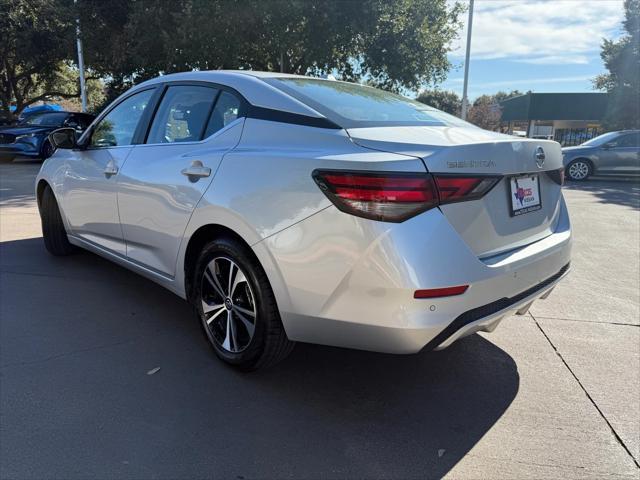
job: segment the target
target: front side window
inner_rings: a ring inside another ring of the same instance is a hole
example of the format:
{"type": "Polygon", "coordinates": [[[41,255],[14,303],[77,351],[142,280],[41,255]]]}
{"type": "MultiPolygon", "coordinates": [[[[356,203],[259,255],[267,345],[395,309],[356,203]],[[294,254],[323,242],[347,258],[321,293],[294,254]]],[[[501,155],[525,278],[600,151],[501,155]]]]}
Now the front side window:
{"type": "Polygon", "coordinates": [[[205,138],[220,130],[230,123],[236,120],[241,114],[241,101],[234,95],[226,91],[222,91],[217,101],[206,129],[205,138]]]}
{"type": "Polygon", "coordinates": [[[217,89],[203,86],[179,85],[169,87],[163,98],[153,121],[148,138],[146,143],[169,143],[195,141],[199,141],[202,137],[212,107],[218,93],[217,89]]]}
{"type": "Polygon", "coordinates": [[[457,118],[421,103],[402,96],[370,87],[351,83],[308,78],[275,78],[264,79],[264,81],[301,101],[342,127],[347,128],[403,125],[454,126],[472,127],[474,126],[457,118]]]}
{"type": "Polygon", "coordinates": [[[95,147],[109,147],[131,145],[136,130],[144,111],[148,104],[155,90],[151,89],[134,94],[120,103],[105,116],[96,126],[91,137],[90,146],[95,147]]]}
{"type": "Polygon", "coordinates": [[[614,141],[618,137],[618,133],[614,132],[610,132],[598,136],[591,139],[581,144],[581,145],[595,147],[603,145],[606,143],[614,141]]]}
{"type": "Polygon", "coordinates": [[[91,122],[91,117],[84,115],[72,115],[65,121],[65,126],[76,128],[83,130],[89,126],[91,122]]]}

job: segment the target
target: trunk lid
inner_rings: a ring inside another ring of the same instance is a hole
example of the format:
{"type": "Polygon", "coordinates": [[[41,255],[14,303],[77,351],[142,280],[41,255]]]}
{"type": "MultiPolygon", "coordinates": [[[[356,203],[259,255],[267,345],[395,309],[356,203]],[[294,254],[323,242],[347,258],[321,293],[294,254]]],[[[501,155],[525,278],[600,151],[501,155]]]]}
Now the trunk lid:
{"type": "Polygon", "coordinates": [[[498,175],[502,177],[496,186],[481,199],[443,205],[439,208],[477,257],[485,258],[535,242],[553,233],[558,221],[560,211],[561,187],[544,172],[561,169],[562,165],[562,156],[560,145],[553,141],[513,137],[475,128],[453,127],[408,126],[348,129],[348,133],[354,142],[368,148],[418,157],[422,159],[428,171],[433,174],[484,175],[498,175]],[[512,216],[512,190],[511,181],[512,177],[518,177],[521,184],[525,177],[537,179],[541,209],[512,216]],[[544,162],[536,157],[540,147],[545,155],[544,162]]]}

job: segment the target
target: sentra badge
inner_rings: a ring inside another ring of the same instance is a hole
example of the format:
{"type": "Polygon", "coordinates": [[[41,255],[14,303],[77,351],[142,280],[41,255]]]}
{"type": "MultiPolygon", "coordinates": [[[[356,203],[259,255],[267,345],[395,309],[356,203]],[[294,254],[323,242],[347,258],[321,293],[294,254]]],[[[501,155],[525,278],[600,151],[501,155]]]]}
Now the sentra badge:
{"type": "Polygon", "coordinates": [[[458,161],[447,161],[447,168],[494,168],[496,163],[492,160],[482,161],[484,160],[462,160],[458,161]]]}

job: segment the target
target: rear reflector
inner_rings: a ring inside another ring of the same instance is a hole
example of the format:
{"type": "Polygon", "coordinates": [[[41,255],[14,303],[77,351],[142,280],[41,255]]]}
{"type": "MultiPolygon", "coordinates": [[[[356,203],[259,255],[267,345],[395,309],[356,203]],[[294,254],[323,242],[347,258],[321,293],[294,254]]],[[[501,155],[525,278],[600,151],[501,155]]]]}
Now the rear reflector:
{"type": "Polygon", "coordinates": [[[469,286],[467,285],[461,285],[463,286],[458,286],[442,288],[432,289],[416,290],[414,293],[414,298],[417,299],[433,298],[453,296],[460,295],[466,292],[469,286]]]}
{"type": "Polygon", "coordinates": [[[494,187],[501,177],[481,175],[433,175],[425,173],[370,172],[315,170],[312,175],[315,182],[336,207],[344,212],[370,219],[391,222],[401,222],[422,212],[442,204],[478,199],[494,187]]]}

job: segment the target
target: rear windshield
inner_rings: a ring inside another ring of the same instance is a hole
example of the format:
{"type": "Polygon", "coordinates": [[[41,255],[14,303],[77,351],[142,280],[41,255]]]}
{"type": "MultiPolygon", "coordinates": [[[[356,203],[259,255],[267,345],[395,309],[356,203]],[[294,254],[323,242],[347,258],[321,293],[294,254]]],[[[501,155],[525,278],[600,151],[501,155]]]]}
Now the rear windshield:
{"type": "Polygon", "coordinates": [[[307,78],[296,78],[276,77],[263,80],[269,84],[285,92],[309,106],[343,128],[351,128],[385,126],[458,126],[471,127],[472,125],[455,117],[421,103],[402,96],[370,87],[344,82],[307,78]]]}

